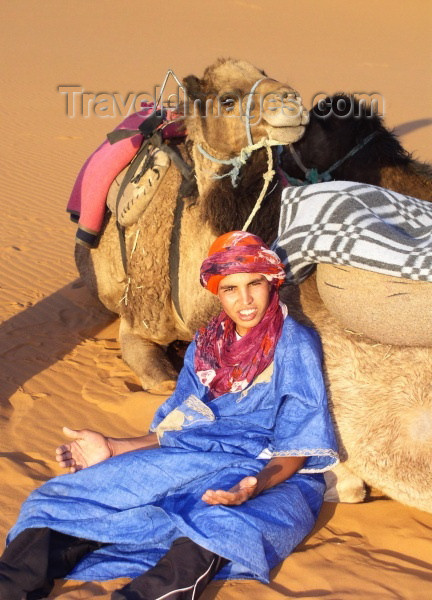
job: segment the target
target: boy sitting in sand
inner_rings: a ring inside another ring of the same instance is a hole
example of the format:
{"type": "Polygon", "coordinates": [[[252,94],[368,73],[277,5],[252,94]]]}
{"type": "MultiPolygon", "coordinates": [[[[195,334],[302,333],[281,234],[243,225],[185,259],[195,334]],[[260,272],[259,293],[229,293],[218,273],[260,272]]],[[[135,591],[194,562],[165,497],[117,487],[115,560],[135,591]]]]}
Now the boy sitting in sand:
{"type": "Polygon", "coordinates": [[[9,544],[0,560],[0,600],[41,599],[49,593],[54,579],[67,577],[89,581],[131,576],[132,581],[112,594],[112,600],[197,599],[212,577],[269,580],[269,571],[288,555],[312,529],[321,506],[325,485],[322,473],[337,464],[336,442],[328,408],[321,368],[321,347],[316,332],[295,322],[280,303],[278,289],[284,278],[284,269],[277,256],[256,236],[243,232],[231,232],[216,239],[201,267],[201,284],[219,297],[223,311],[198,333],[188,348],[174,394],[157,410],[148,435],[137,438],[114,439],[90,430],[66,431],[73,440],[57,449],[57,461],[71,473],[53,478],[30,495],[9,535],[9,544]]]}

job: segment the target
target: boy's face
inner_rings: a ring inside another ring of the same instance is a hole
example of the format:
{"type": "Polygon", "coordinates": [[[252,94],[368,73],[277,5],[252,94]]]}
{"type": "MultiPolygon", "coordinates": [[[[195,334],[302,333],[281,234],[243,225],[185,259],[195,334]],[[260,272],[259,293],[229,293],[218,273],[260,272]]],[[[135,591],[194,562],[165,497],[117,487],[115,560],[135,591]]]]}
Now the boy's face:
{"type": "Polygon", "coordinates": [[[223,308],[226,313],[236,324],[236,330],[239,335],[243,336],[252,328],[259,324],[263,317],[269,304],[270,294],[270,284],[266,278],[261,274],[251,273],[240,273],[226,276],[221,280],[218,290],[218,296],[223,308]]]}

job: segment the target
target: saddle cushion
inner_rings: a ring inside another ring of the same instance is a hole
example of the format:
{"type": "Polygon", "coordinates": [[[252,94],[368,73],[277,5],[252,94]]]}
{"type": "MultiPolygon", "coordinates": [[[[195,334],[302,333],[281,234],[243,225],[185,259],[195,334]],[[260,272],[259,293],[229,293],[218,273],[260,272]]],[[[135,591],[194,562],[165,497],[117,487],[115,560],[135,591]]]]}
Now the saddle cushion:
{"type": "Polygon", "coordinates": [[[291,187],[283,189],[278,240],[276,250],[286,266],[288,281],[297,282],[305,279],[318,263],[347,265],[379,273],[421,281],[432,281],[432,203],[372,185],[345,181],[334,181],[298,187],[291,187]]]}
{"type": "Polygon", "coordinates": [[[317,267],[316,277],[319,294],[329,312],[335,316],[341,325],[350,332],[363,335],[383,344],[432,347],[432,283],[385,275],[347,266],[320,263],[317,267]]]}
{"type": "MultiPolygon", "coordinates": [[[[76,239],[77,243],[90,247],[95,244],[102,225],[106,209],[107,195],[111,185],[119,173],[129,164],[140,148],[143,138],[140,133],[111,144],[106,140],[95,150],[85,162],[80,171],[75,182],[67,207],[72,219],[78,223],[78,229],[76,239]]],[[[122,129],[137,130],[144,120],[152,114],[154,110],[153,105],[147,105],[140,111],[129,116],[117,126],[116,130],[122,129]]],[[[183,122],[174,121],[167,124],[161,132],[164,139],[186,135],[183,122]]]]}
{"type": "Polygon", "coordinates": [[[302,282],[317,266],[317,283],[319,293],[326,307],[346,329],[385,344],[416,346],[432,346],[432,203],[403,195],[377,186],[352,182],[336,181],[299,187],[290,187],[283,190],[279,232],[276,250],[286,266],[288,283],[302,282]]]}

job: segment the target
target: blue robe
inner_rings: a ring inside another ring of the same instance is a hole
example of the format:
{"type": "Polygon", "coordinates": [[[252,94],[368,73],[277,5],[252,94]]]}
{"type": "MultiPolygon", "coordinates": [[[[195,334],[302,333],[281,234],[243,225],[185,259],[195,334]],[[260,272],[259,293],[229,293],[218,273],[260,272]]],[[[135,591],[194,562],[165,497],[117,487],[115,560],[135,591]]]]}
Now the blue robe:
{"type": "Polygon", "coordinates": [[[10,540],[27,527],[48,527],[61,532],[107,543],[104,547],[86,556],[69,575],[74,580],[104,580],[119,577],[135,577],[155,564],[168,549],[174,539],[184,536],[231,561],[218,573],[217,578],[251,578],[269,582],[269,571],[285,558],[312,529],[321,506],[325,487],[322,472],[337,464],[337,446],[328,408],[321,367],[322,355],[318,336],[313,330],[300,325],[287,316],[272,362],[243,392],[225,394],[210,401],[206,399],[208,389],[201,384],[194,371],[195,341],[189,345],[175,392],[156,412],[151,429],[157,432],[161,448],[128,452],[72,474],[55,477],[31,494],[23,505],[18,521],[9,534],[10,540]],[[258,473],[272,456],[308,456],[303,468],[289,479],[238,506],[208,505],[200,499],[206,489],[229,489],[244,477],[258,473]]]}

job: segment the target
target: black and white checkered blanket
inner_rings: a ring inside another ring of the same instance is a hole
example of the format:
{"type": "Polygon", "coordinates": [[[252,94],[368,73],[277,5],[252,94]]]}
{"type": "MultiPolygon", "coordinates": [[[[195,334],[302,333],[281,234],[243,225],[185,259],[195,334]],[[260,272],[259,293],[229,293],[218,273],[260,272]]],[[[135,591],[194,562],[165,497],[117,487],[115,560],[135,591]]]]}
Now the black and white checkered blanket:
{"type": "Polygon", "coordinates": [[[288,187],[283,190],[278,240],[272,245],[287,267],[287,281],[292,283],[304,280],[318,262],[347,265],[394,276],[432,282],[432,202],[424,201],[371,185],[342,181],[336,181],[309,185],[304,187],[288,187]]]}

